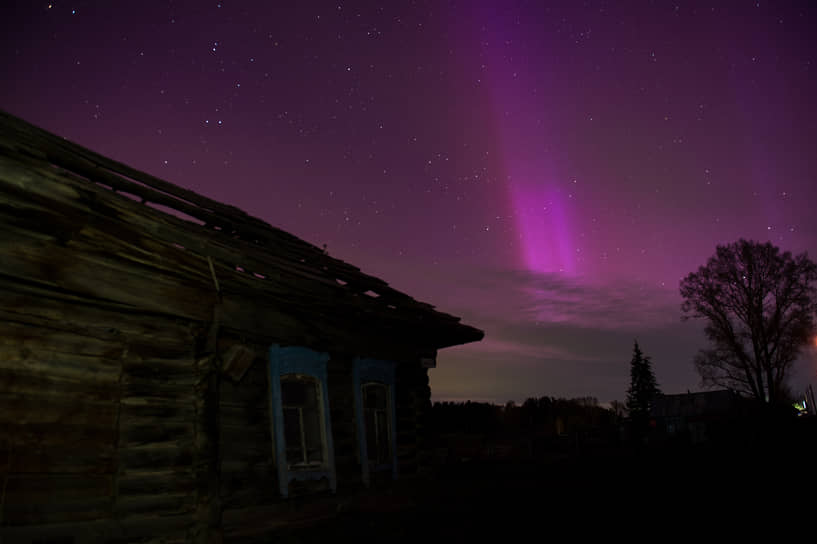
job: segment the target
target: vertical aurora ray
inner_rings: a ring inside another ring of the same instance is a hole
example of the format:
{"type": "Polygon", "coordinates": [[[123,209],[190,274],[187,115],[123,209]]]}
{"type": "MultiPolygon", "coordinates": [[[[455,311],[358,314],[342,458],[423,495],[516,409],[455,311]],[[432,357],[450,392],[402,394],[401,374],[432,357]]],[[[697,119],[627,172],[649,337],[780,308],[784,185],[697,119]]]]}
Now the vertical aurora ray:
{"type": "MultiPolygon", "coordinates": [[[[490,102],[488,110],[494,127],[507,198],[511,205],[519,248],[518,259],[523,268],[535,272],[576,274],[576,262],[568,194],[563,191],[565,177],[551,158],[546,156],[547,143],[552,137],[547,134],[548,124],[530,112],[541,112],[543,96],[531,90],[549,91],[541,88],[542,82],[524,60],[524,56],[514,48],[528,39],[521,36],[524,31],[518,24],[518,17],[512,11],[500,12],[483,8],[477,10],[473,31],[480,31],[479,45],[480,57],[483,61],[481,79],[487,87],[490,102]]],[[[540,69],[548,63],[538,58],[536,64],[540,69]]]]}
{"type": "MultiPolygon", "coordinates": [[[[543,176],[544,171],[538,169],[528,173],[520,173],[512,174],[507,182],[507,189],[510,194],[514,212],[515,223],[521,247],[521,259],[528,270],[536,272],[557,272],[571,274],[575,273],[574,259],[571,253],[571,243],[566,206],[562,201],[562,197],[543,176]]],[[[509,171],[518,171],[512,165],[509,171]]]]}

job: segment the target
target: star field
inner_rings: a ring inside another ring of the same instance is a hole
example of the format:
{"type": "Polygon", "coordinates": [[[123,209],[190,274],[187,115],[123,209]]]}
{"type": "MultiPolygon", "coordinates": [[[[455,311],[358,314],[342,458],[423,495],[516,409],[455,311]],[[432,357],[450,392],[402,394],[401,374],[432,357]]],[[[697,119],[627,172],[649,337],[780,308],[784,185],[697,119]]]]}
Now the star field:
{"type": "MultiPolygon", "coordinates": [[[[262,1],[17,2],[0,6],[0,108],[115,159],[244,210],[317,245],[402,290],[487,331],[483,343],[442,351],[431,379],[435,397],[503,401],[535,395],[594,395],[604,402],[624,397],[633,337],[653,359],[658,380],[667,393],[698,388],[691,357],[704,341],[698,324],[680,322],[678,281],[712,255],[715,245],[743,237],[772,242],[787,250],[817,255],[816,52],[817,10],[812,3],[598,2],[302,2],[289,5],[262,1]]],[[[817,351],[810,350],[799,364],[794,390],[817,377],[817,351]]]]}

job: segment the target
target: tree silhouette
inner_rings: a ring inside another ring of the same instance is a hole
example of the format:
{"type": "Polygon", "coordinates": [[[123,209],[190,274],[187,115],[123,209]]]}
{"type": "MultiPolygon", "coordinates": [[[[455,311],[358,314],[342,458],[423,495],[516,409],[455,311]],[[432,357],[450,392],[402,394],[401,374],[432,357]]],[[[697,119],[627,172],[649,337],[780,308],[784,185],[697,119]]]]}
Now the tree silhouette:
{"type": "Polygon", "coordinates": [[[680,282],[680,291],[684,301],[682,307],[683,319],[706,318],[705,333],[712,347],[702,349],[694,359],[703,384],[726,387],[746,393],[763,402],[776,403],[782,400],[788,375],[800,351],[815,333],[815,312],[817,308],[817,265],[804,253],[794,257],[769,243],[742,240],[716,248],[716,254],[703,266],[680,282]]]}
{"type": "Polygon", "coordinates": [[[634,347],[630,370],[631,382],[627,394],[627,409],[630,415],[631,424],[635,437],[641,437],[646,433],[648,428],[650,411],[654,398],[660,393],[651,365],[650,357],[643,355],[636,340],[634,347]]]}

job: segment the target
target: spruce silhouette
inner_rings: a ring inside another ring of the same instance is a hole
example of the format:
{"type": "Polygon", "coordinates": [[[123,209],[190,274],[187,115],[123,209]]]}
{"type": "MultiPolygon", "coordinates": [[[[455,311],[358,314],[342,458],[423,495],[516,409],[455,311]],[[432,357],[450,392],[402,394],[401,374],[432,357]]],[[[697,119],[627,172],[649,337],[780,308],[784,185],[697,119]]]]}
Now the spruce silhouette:
{"type": "Polygon", "coordinates": [[[629,412],[634,438],[643,438],[648,431],[651,407],[655,397],[661,393],[652,370],[650,357],[644,356],[635,340],[630,372],[631,382],[627,392],[627,408],[629,412]]]}

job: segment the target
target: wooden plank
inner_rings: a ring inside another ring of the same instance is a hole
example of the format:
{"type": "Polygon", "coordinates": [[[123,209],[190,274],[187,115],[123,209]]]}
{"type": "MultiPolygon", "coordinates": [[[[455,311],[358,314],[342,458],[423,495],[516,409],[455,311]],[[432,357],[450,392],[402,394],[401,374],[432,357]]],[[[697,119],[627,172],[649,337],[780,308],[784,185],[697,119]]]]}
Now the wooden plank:
{"type": "Polygon", "coordinates": [[[159,494],[148,494],[136,496],[124,496],[120,495],[117,499],[114,507],[114,511],[117,515],[148,514],[159,516],[178,514],[192,512],[195,506],[195,497],[193,493],[178,493],[166,492],[159,494]]]}
{"type": "Polygon", "coordinates": [[[168,401],[161,401],[136,398],[131,398],[127,399],[123,399],[120,405],[120,421],[136,420],[147,418],[153,418],[158,423],[163,421],[172,422],[191,422],[195,416],[195,407],[189,403],[176,403],[168,401]]]}
{"type": "Polygon", "coordinates": [[[15,525],[37,523],[50,523],[66,521],[86,520],[109,516],[113,489],[111,475],[76,474],[72,475],[60,474],[10,474],[5,482],[2,520],[5,525],[15,525]]]}
{"type": "Polygon", "coordinates": [[[128,469],[118,476],[117,487],[119,496],[126,497],[172,493],[191,494],[195,488],[195,480],[192,470],[140,470],[128,469]]]}
{"type": "Polygon", "coordinates": [[[192,387],[196,380],[194,364],[194,359],[185,357],[176,359],[164,358],[152,358],[130,357],[123,360],[122,369],[122,383],[155,383],[170,382],[179,386],[183,385],[192,387]]]}
{"type": "Polygon", "coordinates": [[[27,283],[13,282],[8,278],[0,277],[0,288],[6,296],[4,307],[4,320],[46,327],[104,339],[120,337],[129,344],[136,342],[148,342],[171,352],[170,356],[190,351],[190,323],[153,314],[138,314],[127,311],[128,307],[72,295],[64,291],[38,287],[27,283]]]}
{"type": "Polygon", "coordinates": [[[153,419],[134,422],[129,420],[123,420],[120,424],[120,447],[132,447],[180,440],[185,441],[192,441],[194,437],[194,431],[192,422],[169,422],[153,419]]]}
{"type": "Polygon", "coordinates": [[[26,449],[32,450],[53,448],[68,451],[90,451],[97,450],[111,454],[117,437],[117,431],[115,427],[105,422],[98,423],[94,422],[78,424],[56,424],[50,423],[0,423],[0,439],[19,453],[23,455],[26,449]]]}
{"type": "Polygon", "coordinates": [[[0,405],[4,407],[0,412],[0,424],[14,424],[18,425],[39,424],[69,425],[114,426],[116,421],[117,405],[111,402],[97,402],[56,394],[30,394],[8,393],[0,391],[0,405]]]}
{"type": "Polygon", "coordinates": [[[137,446],[127,446],[119,449],[119,457],[121,465],[125,470],[138,469],[156,469],[177,467],[182,468],[193,466],[193,443],[189,440],[174,440],[166,442],[137,446]]]}
{"type": "Polygon", "coordinates": [[[140,399],[172,400],[181,403],[193,403],[195,394],[192,386],[187,383],[181,383],[157,381],[153,382],[141,379],[137,381],[131,380],[122,383],[121,394],[123,399],[139,398],[140,399]]]}
{"type": "Polygon", "coordinates": [[[86,446],[79,447],[69,444],[61,444],[56,441],[46,446],[36,447],[25,445],[22,449],[13,444],[0,440],[0,459],[7,459],[9,473],[60,473],[83,474],[108,474],[114,471],[114,449],[113,444],[101,448],[99,443],[90,444],[86,446]]]}
{"type": "Polygon", "coordinates": [[[12,525],[49,524],[49,523],[72,522],[87,520],[93,520],[110,516],[111,498],[105,497],[67,500],[55,503],[39,502],[28,504],[17,502],[15,497],[15,502],[10,501],[5,505],[3,515],[5,524],[12,525]]]}
{"type": "Polygon", "coordinates": [[[0,367],[0,381],[5,392],[26,395],[62,395],[71,398],[81,398],[88,401],[97,402],[112,402],[119,399],[119,394],[115,380],[108,378],[100,381],[94,374],[82,375],[68,379],[40,372],[33,372],[27,368],[20,366],[16,368],[0,367]]]}
{"type": "Polygon", "coordinates": [[[3,537],[3,544],[30,544],[34,542],[50,543],[73,542],[77,543],[114,542],[125,542],[129,540],[118,540],[122,535],[122,530],[115,519],[97,519],[85,521],[15,526],[5,525],[0,531],[3,537]]]}
{"type": "Polygon", "coordinates": [[[209,286],[197,288],[172,280],[166,276],[152,275],[143,269],[104,257],[74,252],[69,248],[7,242],[0,241],[0,273],[61,288],[88,296],[129,304],[137,308],[204,320],[210,317],[215,294],[208,299],[206,295],[209,286]]]}
{"type": "Polygon", "coordinates": [[[6,356],[16,356],[25,359],[39,357],[44,363],[53,359],[46,354],[57,353],[80,357],[92,357],[102,359],[101,364],[94,366],[104,366],[113,365],[112,361],[121,357],[124,352],[124,344],[118,339],[108,340],[76,334],[60,330],[6,321],[2,321],[0,325],[0,350],[6,356]]]}

